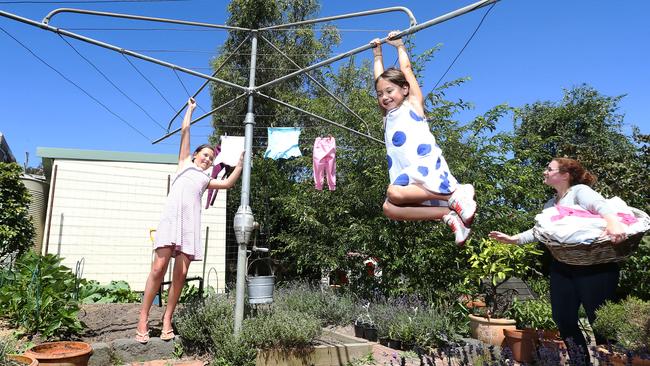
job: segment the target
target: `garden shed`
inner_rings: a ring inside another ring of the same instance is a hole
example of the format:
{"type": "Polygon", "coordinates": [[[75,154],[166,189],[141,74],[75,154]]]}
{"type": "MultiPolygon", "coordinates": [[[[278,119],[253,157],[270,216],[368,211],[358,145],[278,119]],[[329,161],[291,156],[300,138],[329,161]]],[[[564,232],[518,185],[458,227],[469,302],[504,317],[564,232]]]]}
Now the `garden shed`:
{"type": "MultiPolygon", "coordinates": [[[[126,280],[134,291],[143,291],[152,260],[152,240],[149,232],[156,229],[177,164],[177,155],[54,148],[37,148],[37,154],[42,158],[44,170],[49,186],[49,194],[42,246],[42,253],[57,254],[64,258],[63,264],[82,273],[83,278],[106,284],[113,280],[126,280]]],[[[188,277],[201,276],[207,284],[222,293],[225,285],[226,223],[226,191],[219,191],[213,206],[203,212],[201,237],[208,251],[204,262],[195,262],[189,269],[188,277]]],[[[204,208],[207,193],[203,199],[204,208]]]]}

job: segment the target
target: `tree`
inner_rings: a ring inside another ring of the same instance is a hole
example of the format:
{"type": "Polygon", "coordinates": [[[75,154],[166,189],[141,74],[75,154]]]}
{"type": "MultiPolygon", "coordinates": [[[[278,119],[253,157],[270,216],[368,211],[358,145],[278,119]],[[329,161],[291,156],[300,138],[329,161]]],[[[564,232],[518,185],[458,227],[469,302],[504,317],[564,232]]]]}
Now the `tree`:
{"type": "Polygon", "coordinates": [[[33,225],[28,213],[28,206],[30,201],[30,197],[28,192],[24,185],[20,180],[20,176],[22,171],[19,165],[15,163],[4,163],[0,162],[0,259],[11,253],[20,254],[28,250],[31,245],[35,233],[33,225]]]}
{"type": "Polygon", "coordinates": [[[584,84],[565,91],[561,102],[538,102],[518,108],[515,113],[515,155],[519,157],[525,165],[533,167],[541,173],[544,166],[554,157],[564,156],[580,160],[584,166],[595,174],[599,180],[595,188],[605,196],[618,195],[632,206],[645,207],[650,189],[647,184],[638,184],[649,179],[647,152],[648,138],[636,133],[636,141],[622,133],[624,115],[618,112],[620,102],[624,96],[609,97],[603,95],[590,86],[584,84]]]}

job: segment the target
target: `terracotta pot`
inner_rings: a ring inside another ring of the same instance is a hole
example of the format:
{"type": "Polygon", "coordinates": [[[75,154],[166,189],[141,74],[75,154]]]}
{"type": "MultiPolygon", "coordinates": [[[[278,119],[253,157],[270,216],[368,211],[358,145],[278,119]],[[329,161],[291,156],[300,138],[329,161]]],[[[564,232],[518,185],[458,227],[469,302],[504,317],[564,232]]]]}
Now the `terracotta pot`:
{"type": "Polygon", "coordinates": [[[536,350],[538,342],[538,334],[536,330],[532,329],[525,329],[521,330],[517,329],[503,329],[503,334],[504,332],[506,346],[511,350],[514,360],[518,362],[531,363],[533,360],[533,356],[536,350]]]}
{"type": "Polygon", "coordinates": [[[36,366],[40,363],[34,358],[26,355],[22,355],[10,354],[6,357],[10,360],[17,362],[21,364],[32,366],[36,366]]]}
{"type": "Polygon", "coordinates": [[[37,359],[40,365],[65,366],[87,366],[90,357],[92,353],[92,347],[87,343],[83,342],[65,341],[59,342],[50,342],[41,344],[28,349],[25,354],[37,359]]]}
{"type": "Polygon", "coordinates": [[[599,352],[606,356],[610,363],[614,366],[624,366],[628,365],[637,366],[650,366],[650,359],[642,359],[638,356],[633,356],[631,363],[628,363],[627,355],[615,352],[611,354],[606,348],[602,347],[598,347],[598,352],[599,352]]]}
{"type": "Polygon", "coordinates": [[[516,321],[511,319],[497,318],[486,318],[477,316],[470,314],[469,317],[472,337],[490,345],[503,346],[505,338],[503,330],[507,329],[516,330],[516,321]]]}

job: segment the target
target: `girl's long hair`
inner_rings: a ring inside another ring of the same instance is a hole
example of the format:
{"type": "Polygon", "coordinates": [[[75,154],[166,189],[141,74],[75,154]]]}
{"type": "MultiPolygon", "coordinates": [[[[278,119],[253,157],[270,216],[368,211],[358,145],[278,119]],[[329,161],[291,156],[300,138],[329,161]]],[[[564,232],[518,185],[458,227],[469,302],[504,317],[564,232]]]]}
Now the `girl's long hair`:
{"type": "Polygon", "coordinates": [[[558,163],[560,172],[569,173],[570,178],[569,181],[569,185],[571,186],[579,184],[584,184],[589,186],[593,186],[597,180],[596,176],[584,168],[581,163],[577,160],[568,158],[556,158],[552,159],[558,163]]]}

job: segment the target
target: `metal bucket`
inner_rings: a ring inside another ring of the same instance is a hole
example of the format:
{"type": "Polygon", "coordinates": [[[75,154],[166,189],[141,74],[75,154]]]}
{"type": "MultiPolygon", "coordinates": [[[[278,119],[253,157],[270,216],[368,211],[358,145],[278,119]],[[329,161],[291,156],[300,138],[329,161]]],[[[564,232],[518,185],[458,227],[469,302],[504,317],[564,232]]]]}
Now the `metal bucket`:
{"type": "MultiPolygon", "coordinates": [[[[275,278],[272,267],[267,261],[266,263],[269,268],[270,275],[247,275],[247,281],[249,304],[268,304],[273,302],[273,297],[275,278]]],[[[252,265],[257,261],[263,262],[256,258],[249,266],[249,272],[252,265]]],[[[256,274],[259,272],[255,270],[256,274]]]]}

